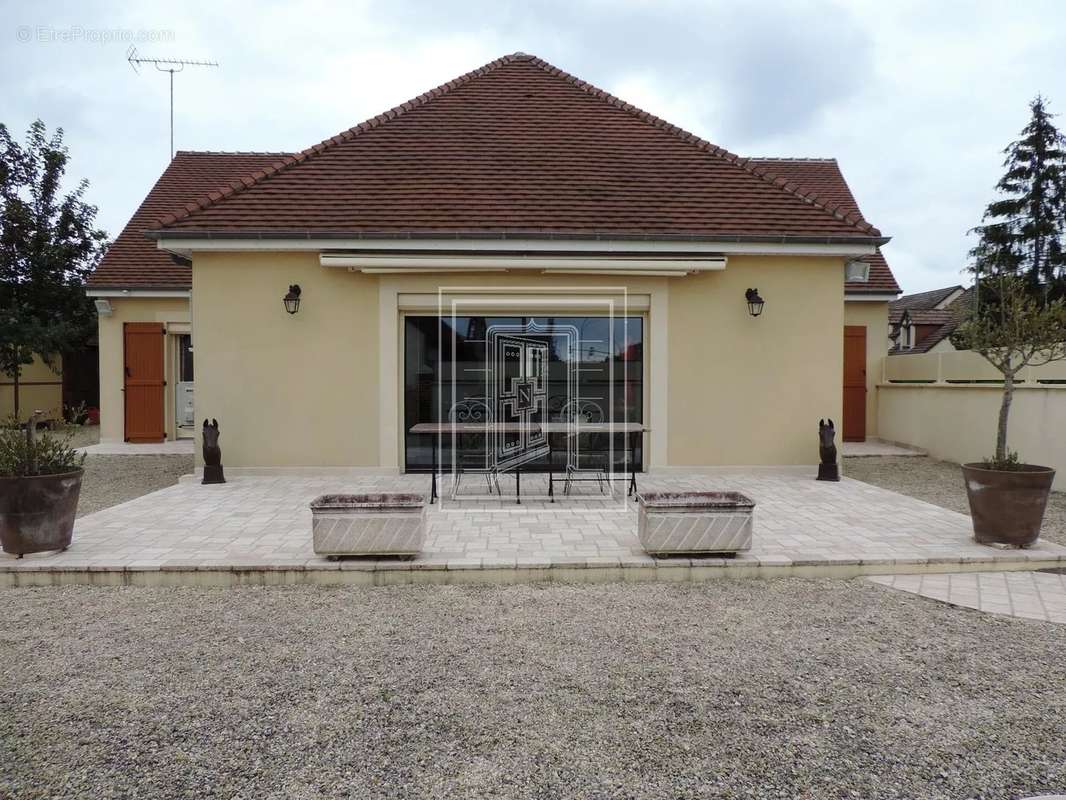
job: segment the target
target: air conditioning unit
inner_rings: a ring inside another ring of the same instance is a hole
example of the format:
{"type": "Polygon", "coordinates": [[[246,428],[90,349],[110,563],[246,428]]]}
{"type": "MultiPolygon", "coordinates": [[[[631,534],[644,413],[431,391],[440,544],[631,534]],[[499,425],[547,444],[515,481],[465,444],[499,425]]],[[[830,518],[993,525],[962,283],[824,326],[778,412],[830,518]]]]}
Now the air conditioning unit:
{"type": "Polygon", "coordinates": [[[179,427],[190,427],[195,425],[194,390],[194,382],[179,382],[177,385],[177,412],[176,416],[179,427]]]}

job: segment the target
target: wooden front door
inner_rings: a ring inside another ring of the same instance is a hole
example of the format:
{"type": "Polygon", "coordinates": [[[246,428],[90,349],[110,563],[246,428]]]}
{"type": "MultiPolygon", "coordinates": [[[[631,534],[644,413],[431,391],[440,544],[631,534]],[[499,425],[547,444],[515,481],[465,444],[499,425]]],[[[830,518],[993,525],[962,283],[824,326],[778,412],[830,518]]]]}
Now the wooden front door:
{"type": "Polygon", "coordinates": [[[866,340],[867,330],[865,326],[844,326],[843,409],[843,441],[864,441],[866,436],[866,340]]]}
{"type": "Polygon", "coordinates": [[[124,372],[125,440],[129,442],[161,442],[165,439],[164,418],[164,327],[162,323],[124,323],[124,372]]]}

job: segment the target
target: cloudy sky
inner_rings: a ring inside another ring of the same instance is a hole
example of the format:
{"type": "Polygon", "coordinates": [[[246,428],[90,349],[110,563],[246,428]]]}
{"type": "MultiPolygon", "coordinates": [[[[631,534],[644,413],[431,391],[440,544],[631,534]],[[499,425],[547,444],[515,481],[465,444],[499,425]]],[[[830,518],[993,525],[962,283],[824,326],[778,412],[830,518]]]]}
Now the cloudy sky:
{"type": "Polygon", "coordinates": [[[131,41],[144,56],[218,60],[220,69],[191,68],[175,79],[176,146],[180,149],[293,151],[307,146],[508,52],[527,51],[711,141],[743,155],[837,157],[867,217],[894,239],[885,252],[906,292],[958,283],[969,245],[966,231],[977,223],[1001,171],[1002,149],[1027,121],[1027,102],[1039,92],[1050,98],[1053,111],[1066,112],[1066,9],[1061,0],[1002,2],[907,1],[746,3],[657,0],[557,0],[509,3],[505,0],[348,2],[342,4],[246,2],[30,3],[0,0],[0,120],[19,136],[36,117],[66,130],[74,176],[91,180],[90,200],[99,206],[101,225],[115,236],[169,159],[167,79],[149,68],[136,75],[124,60],[131,41]]]}

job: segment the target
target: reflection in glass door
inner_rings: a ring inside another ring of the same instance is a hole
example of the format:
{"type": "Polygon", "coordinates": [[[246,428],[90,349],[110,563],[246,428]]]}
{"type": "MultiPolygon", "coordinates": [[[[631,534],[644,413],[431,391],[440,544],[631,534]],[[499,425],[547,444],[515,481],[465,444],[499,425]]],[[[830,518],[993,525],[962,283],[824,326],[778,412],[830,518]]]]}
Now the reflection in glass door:
{"type": "MultiPolygon", "coordinates": [[[[552,422],[582,420],[589,422],[643,422],[643,319],[639,317],[466,317],[406,316],[404,324],[404,392],[405,470],[428,471],[432,462],[431,437],[409,434],[409,428],[418,423],[466,419],[459,412],[474,405],[500,421],[531,419],[552,422]],[[511,351],[498,357],[493,339],[516,339],[511,351]],[[497,410],[494,389],[499,386],[507,405],[497,410]],[[497,384],[498,372],[507,379],[497,384]]],[[[522,439],[520,431],[485,447],[488,462],[514,457],[527,469],[546,468],[546,445],[535,438],[522,439]]],[[[584,467],[582,453],[570,454],[568,441],[553,442],[553,458],[584,467]]],[[[441,464],[452,463],[452,436],[442,440],[441,464]]],[[[602,441],[574,443],[583,451],[604,450],[602,441]]],[[[638,447],[636,463],[642,463],[642,452],[638,447]]]]}

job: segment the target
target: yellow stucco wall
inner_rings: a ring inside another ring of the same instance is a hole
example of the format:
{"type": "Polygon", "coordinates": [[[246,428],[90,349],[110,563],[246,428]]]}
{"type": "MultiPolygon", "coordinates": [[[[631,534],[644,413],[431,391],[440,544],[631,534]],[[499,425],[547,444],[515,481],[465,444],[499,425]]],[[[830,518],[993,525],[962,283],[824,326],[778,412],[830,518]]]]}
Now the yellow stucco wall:
{"type": "MultiPolygon", "coordinates": [[[[23,367],[20,373],[19,381],[20,419],[25,420],[33,411],[40,410],[45,412],[47,419],[62,419],[62,359],[56,356],[51,367],[37,355],[32,363],[23,367]]],[[[12,376],[0,372],[0,419],[5,419],[14,413],[14,382],[12,376]]]]}
{"type": "Polygon", "coordinates": [[[193,262],[193,340],[195,364],[195,404],[199,427],[204,417],[218,418],[225,466],[374,466],[378,464],[378,278],[319,266],[317,253],[197,254],[193,262]],[[289,285],[297,283],[303,288],[303,302],[298,314],[287,315],[281,301],[289,285]]]}
{"type": "Polygon", "coordinates": [[[536,272],[369,275],[321,267],[317,253],[196,253],[193,260],[193,329],[195,353],[197,418],[219,418],[225,465],[234,467],[402,465],[402,298],[435,296],[438,287],[491,287],[503,294],[563,287],[621,287],[645,298],[645,420],[651,427],[653,463],[677,465],[764,464],[816,464],[818,418],[840,416],[844,311],[841,258],[730,257],[727,270],[681,278],[553,275],[536,272]],[[748,315],[743,291],[757,286],[767,302],[765,314],[755,320],[748,315]],[[293,317],[285,313],[280,300],[291,282],[303,288],[301,311],[293,317]]]}
{"type": "Polygon", "coordinates": [[[671,465],[809,464],[818,462],[817,419],[831,417],[839,421],[842,404],[842,342],[843,308],[842,263],[840,259],[731,257],[725,272],[688,276],[671,285],[669,309],[669,458],[671,465]],[[767,302],[762,316],[753,319],[748,313],[743,292],[753,286],[767,302]]]}
{"type": "Polygon", "coordinates": [[[882,360],[888,354],[888,302],[851,301],[844,304],[844,326],[865,326],[867,330],[866,337],[866,383],[867,387],[866,404],[866,434],[868,438],[876,438],[878,434],[878,384],[881,380],[882,360]]]}
{"type": "MultiPolygon", "coordinates": [[[[189,300],[185,298],[110,298],[112,315],[98,317],[101,424],[100,422],[100,442],[124,442],[124,353],[123,324],[127,322],[160,322],[166,325],[187,325],[190,321],[189,300]]],[[[164,356],[164,368],[167,385],[164,392],[165,429],[169,439],[175,436],[173,357],[171,337],[167,335],[164,356]]]]}

